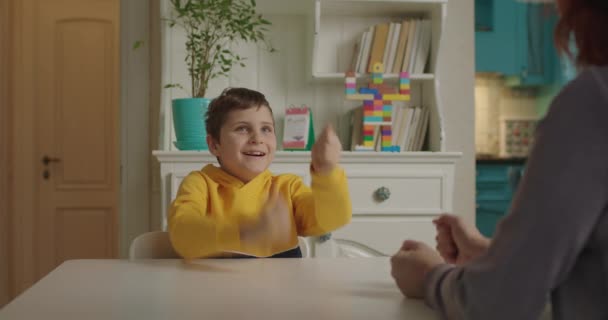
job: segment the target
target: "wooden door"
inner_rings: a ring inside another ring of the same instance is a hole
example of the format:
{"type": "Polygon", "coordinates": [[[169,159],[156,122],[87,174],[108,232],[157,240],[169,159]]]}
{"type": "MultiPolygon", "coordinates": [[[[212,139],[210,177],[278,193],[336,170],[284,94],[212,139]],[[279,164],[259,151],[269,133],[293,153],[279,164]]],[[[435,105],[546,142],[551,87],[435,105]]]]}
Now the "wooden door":
{"type": "Polygon", "coordinates": [[[14,258],[12,274],[17,294],[65,260],[83,258],[113,258],[118,256],[118,220],[120,165],[119,118],[119,0],[25,0],[15,2],[16,29],[14,62],[15,99],[13,108],[15,137],[13,142],[15,154],[14,170],[17,176],[14,186],[13,227],[16,231],[12,243],[14,258]]]}

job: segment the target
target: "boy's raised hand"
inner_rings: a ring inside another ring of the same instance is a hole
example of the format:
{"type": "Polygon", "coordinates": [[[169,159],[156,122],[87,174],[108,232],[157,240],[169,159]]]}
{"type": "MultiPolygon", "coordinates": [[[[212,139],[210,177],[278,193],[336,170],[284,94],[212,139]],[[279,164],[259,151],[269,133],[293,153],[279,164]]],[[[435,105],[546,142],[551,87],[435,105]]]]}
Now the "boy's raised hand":
{"type": "Polygon", "coordinates": [[[325,174],[331,172],[335,166],[339,163],[342,147],[338,137],[337,136],[331,125],[327,125],[320,134],[313,146],[311,154],[312,160],[312,166],[314,171],[321,174],[325,174]]]}

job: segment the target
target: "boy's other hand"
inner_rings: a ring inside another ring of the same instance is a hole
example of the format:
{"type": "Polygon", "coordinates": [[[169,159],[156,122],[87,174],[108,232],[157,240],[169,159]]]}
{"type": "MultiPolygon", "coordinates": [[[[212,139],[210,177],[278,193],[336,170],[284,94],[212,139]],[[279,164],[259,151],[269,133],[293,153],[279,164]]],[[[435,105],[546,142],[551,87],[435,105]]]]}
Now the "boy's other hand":
{"type": "Polygon", "coordinates": [[[311,154],[312,160],[312,166],[314,171],[321,174],[326,174],[332,171],[339,162],[342,148],[340,141],[331,125],[327,125],[320,134],[313,146],[311,154]]]}
{"type": "Polygon", "coordinates": [[[485,252],[489,246],[491,241],[480,233],[476,228],[465,224],[461,217],[454,215],[444,214],[432,221],[436,225],[437,234],[436,238],[437,242],[437,249],[443,258],[449,263],[453,263],[459,265],[463,265],[485,252]]]}
{"type": "Polygon", "coordinates": [[[278,191],[277,183],[271,183],[270,192],[267,200],[265,204],[262,208],[259,216],[259,220],[252,226],[246,227],[241,230],[241,240],[244,245],[253,244],[256,246],[262,244],[269,249],[274,245],[278,243],[286,243],[290,241],[292,228],[292,223],[287,203],[283,197],[278,191]]]}

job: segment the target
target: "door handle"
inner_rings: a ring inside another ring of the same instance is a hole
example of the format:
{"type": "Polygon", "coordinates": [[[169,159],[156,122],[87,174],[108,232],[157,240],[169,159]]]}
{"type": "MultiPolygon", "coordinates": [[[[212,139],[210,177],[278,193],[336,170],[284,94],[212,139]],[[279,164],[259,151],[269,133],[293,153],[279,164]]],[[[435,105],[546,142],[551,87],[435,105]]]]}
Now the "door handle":
{"type": "Polygon", "coordinates": [[[45,167],[42,175],[44,180],[49,180],[50,176],[50,171],[48,167],[48,166],[51,162],[56,163],[60,162],[61,160],[60,158],[50,157],[46,155],[44,155],[42,159],[42,163],[43,163],[45,167]]]}
{"type": "Polygon", "coordinates": [[[45,165],[49,165],[49,163],[54,162],[56,163],[61,161],[61,159],[47,156],[46,154],[42,159],[42,163],[45,165]]]}

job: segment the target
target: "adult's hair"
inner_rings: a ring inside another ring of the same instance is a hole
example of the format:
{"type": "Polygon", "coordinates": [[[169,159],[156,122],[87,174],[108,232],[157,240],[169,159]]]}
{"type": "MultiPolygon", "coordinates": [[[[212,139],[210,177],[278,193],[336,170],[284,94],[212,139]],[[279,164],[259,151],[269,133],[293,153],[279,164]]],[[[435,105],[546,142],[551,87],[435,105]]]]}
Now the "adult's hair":
{"type": "Polygon", "coordinates": [[[272,115],[272,110],[270,107],[268,102],[263,94],[257,91],[245,88],[226,88],[219,97],[215,98],[210,104],[207,112],[205,122],[207,134],[219,142],[220,138],[220,132],[222,127],[226,121],[230,112],[237,110],[243,110],[251,108],[256,108],[267,107],[272,115]]]}
{"type": "Polygon", "coordinates": [[[558,50],[573,57],[573,53],[569,47],[571,36],[573,36],[577,47],[576,64],[580,66],[598,65],[596,66],[608,65],[608,0],[557,0],[558,8],[560,12],[560,17],[555,30],[555,43],[558,50]]]}

